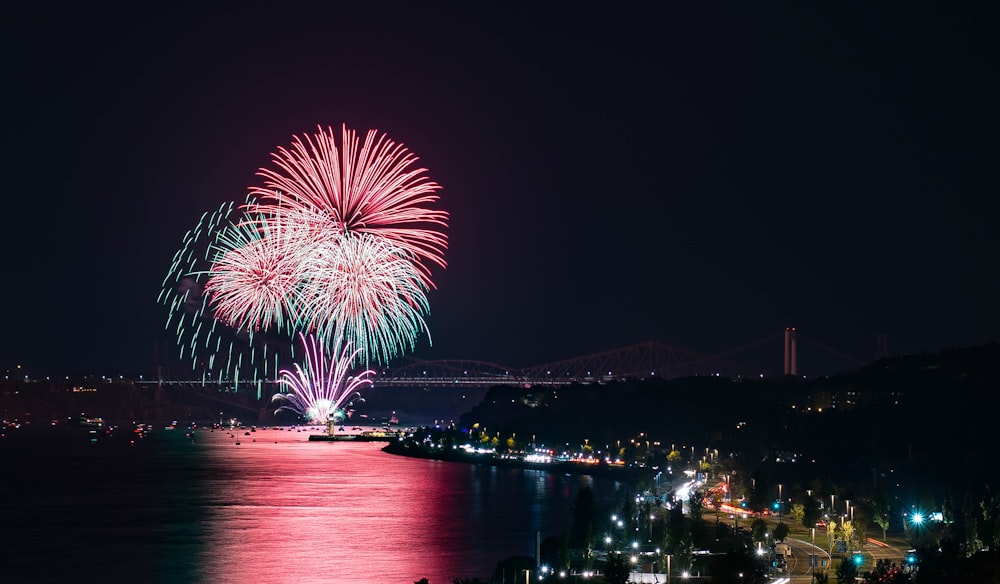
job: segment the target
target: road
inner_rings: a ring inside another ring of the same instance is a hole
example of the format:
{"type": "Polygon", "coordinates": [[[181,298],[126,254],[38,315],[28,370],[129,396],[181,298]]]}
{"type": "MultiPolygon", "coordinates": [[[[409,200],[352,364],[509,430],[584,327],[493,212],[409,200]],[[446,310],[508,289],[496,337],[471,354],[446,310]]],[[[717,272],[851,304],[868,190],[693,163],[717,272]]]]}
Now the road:
{"type": "Polygon", "coordinates": [[[783,541],[790,546],[792,555],[787,560],[787,572],[781,576],[789,578],[791,582],[811,582],[813,571],[824,572],[830,568],[830,556],[825,550],[806,541],[788,537],[783,541]],[[816,568],[809,567],[809,554],[817,555],[819,564],[816,568]]]}
{"type": "Polygon", "coordinates": [[[878,560],[885,559],[902,566],[905,560],[905,552],[888,544],[869,537],[861,553],[867,556],[871,556],[865,558],[865,565],[862,570],[870,570],[878,560]]]}
{"type": "MultiPolygon", "coordinates": [[[[812,575],[813,569],[808,566],[808,560],[809,554],[817,554],[820,564],[815,570],[821,572],[830,569],[830,556],[825,550],[806,541],[791,538],[787,538],[783,541],[792,548],[792,557],[788,559],[786,573],[778,575],[772,584],[803,584],[812,581],[812,575]],[[822,566],[825,560],[827,566],[822,566]]],[[[861,551],[865,558],[865,562],[861,569],[862,572],[871,570],[877,560],[886,559],[901,566],[905,559],[905,552],[877,540],[870,539],[861,551]]]]}

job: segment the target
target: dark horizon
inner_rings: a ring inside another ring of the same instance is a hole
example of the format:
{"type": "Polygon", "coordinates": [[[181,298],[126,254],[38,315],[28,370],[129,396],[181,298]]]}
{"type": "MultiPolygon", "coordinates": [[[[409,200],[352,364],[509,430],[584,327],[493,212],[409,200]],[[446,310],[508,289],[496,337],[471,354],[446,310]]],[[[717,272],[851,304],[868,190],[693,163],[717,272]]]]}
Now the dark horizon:
{"type": "MultiPolygon", "coordinates": [[[[156,295],[182,238],[204,212],[243,198],[276,148],[320,126],[380,129],[412,151],[442,189],[440,207],[450,212],[448,269],[434,271],[426,335],[410,357],[426,359],[471,359],[524,367],[655,341],[713,356],[794,327],[830,349],[862,361],[874,360],[878,335],[885,335],[889,356],[979,345],[1000,339],[996,172],[1000,92],[993,7],[921,2],[900,7],[863,5],[677,6],[629,5],[606,11],[554,7],[390,3],[374,8],[303,3],[280,9],[259,2],[143,7],[114,2],[95,6],[19,3],[6,8],[1,43],[10,88],[5,160],[8,164],[8,227],[4,230],[7,331],[0,346],[0,369],[22,366],[38,375],[134,375],[155,370],[155,344],[171,339],[156,295]]],[[[780,341],[773,352],[759,358],[780,360],[780,341]]]]}

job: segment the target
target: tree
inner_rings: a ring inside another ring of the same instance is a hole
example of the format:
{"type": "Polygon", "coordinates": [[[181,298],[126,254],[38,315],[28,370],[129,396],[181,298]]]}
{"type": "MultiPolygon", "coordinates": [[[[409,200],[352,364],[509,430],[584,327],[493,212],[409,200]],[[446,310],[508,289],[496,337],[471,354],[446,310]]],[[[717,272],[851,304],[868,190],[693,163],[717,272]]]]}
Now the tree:
{"type": "Polygon", "coordinates": [[[756,518],[751,523],[751,537],[753,542],[763,542],[765,539],[765,535],[767,532],[767,524],[762,518],[756,518]]]}
{"type": "Polygon", "coordinates": [[[780,523],[774,528],[773,532],[773,536],[776,541],[783,541],[788,535],[790,530],[788,526],[784,523],[780,523]]]}
{"type": "Polygon", "coordinates": [[[693,559],[694,547],[690,522],[685,520],[682,510],[681,501],[674,499],[673,505],[667,515],[662,547],[665,553],[672,555],[674,559],[673,568],[689,568],[693,559]]]}
{"type": "Polygon", "coordinates": [[[621,495],[620,505],[618,514],[619,518],[626,522],[625,529],[628,532],[633,526],[628,525],[637,513],[634,494],[629,490],[622,489],[621,495]]]}
{"type": "Polygon", "coordinates": [[[691,530],[685,530],[683,537],[679,543],[674,548],[674,558],[676,563],[676,567],[682,570],[690,570],[694,560],[694,553],[695,549],[693,544],[691,530]]]}
{"type": "Polygon", "coordinates": [[[979,538],[978,533],[978,515],[973,497],[970,492],[966,492],[963,502],[962,514],[964,527],[964,544],[966,555],[972,555],[982,548],[982,542],[979,538]]]}
{"type": "Polygon", "coordinates": [[[604,570],[604,579],[607,584],[627,584],[630,574],[630,566],[621,553],[613,553],[608,555],[604,570]]]}
{"type": "Polygon", "coordinates": [[[942,539],[958,542],[959,537],[956,532],[959,525],[956,525],[956,513],[954,501],[952,497],[948,495],[943,500],[941,509],[943,526],[942,531],[942,539]]]}
{"type": "Polygon", "coordinates": [[[594,557],[594,551],[596,544],[596,537],[594,536],[592,526],[588,524],[588,528],[586,536],[586,541],[583,553],[585,567],[588,571],[593,567],[594,557]]]}
{"type": "Polygon", "coordinates": [[[699,490],[695,490],[690,492],[688,500],[689,506],[689,510],[692,521],[699,522],[702,520],[704,495],[705,495],[704,491],[699,490]]]}
{"type": "Polygon", "coordinates": [[[853,553],[854,549],[856,529],[853,522],[849,520],[843,521],[840,527],[840,534],[845,542],[847,554],[849,555],[853,553]]]}
{"type": "Polygon", "coordinates": [[[857,575],[857,566],[848,558],[846,558],[841,561],[836,573],[837,575],[838,582],[842,583],[849,582],[853,583],[856,579],[857,575]]]}
{"type": "Polygon", "coordinates": [[[593,490],[589,487],[583,487],[578,491],[572,508],[573,518],[570,533],[569,546],[575,549],[580,549],[586,547],[587,543],[587,536],[588,532],[592,532],[593,524],[596,514],[596,505],[593,490]]]}
{"type": "Polygon", "coordinates": [[[802,525],[808,529],[814,528],[819,520],[821,516],[820,510],[815,499],[811,497],[807,497],[803,504],[803,510],[802,525]]]}
{"type": "Polygon", "coordinates": [[[712,584],[763,584],[767,579],[764,567],[758,559],[744,552],[731,551],[726,554],[713,557],[709,560],[708,570],[712,584]]]}
{"type": "Polygon", "coordinates": [[[541,563],[550,565],[556,568],[564,569],[569,567],[571,556],[568,546],[568,540],[565,534],[557,536],[550,536],[543,539],[540,544],[541,563]]]}
{"type": "Polygon", "coordinates": [[[760,512],[765,506],[765,497],[769,490],[769,486],[760,469],[756,469],[745,481],[745,487],[749,487],[746,499],[751,510],[760,512]]]}
{"type": "Polygon", "coordinates": [[[883,539],[887,538],[887,530],[889,526],[889,515],[887,511],[880,507],[876,507],[873,511],[873,521],[883,530],[883,539]]]}
{"type": "Polygon", "coordinates": [[[871,571],[865,575],[865,582],[872,584],[902,584],[910,582],[910,575],[904,572],[889,559],[878,559],[871,571]]]}
{"type": "Polygon", "coordinates": [[[997,550],[1000,543],[1000,508],[1000,496],[993,494],[987,486],[984,494],[980,502],[982,517],[979,523],[978,537],[985,547],[990,550],[997,550]]]}
{"type": "Polygon", "coordinates": [[[805,516],[804,507],[803,503],[796,503],[792,505],[789,515],[792,521],[796,523],[802,523],[805,516]]]}
{"type": "Polygon", "coordinates": [[[690,538],[689,533],[689,529],[683,515],[681,502],[675,499],[671,508],[667,515],[664,542],[664,549],[668,550],[668,553],[675,554],[682,544],[685,538],[690,538]]]}

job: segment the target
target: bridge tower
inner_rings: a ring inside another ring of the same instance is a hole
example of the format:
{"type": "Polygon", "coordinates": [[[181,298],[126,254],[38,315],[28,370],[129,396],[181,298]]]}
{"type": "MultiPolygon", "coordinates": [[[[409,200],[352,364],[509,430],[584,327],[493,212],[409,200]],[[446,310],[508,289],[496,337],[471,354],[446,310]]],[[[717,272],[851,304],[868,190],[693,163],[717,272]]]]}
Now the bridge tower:
{"type": "Polygon", "coordinates": [[[876,360],[888,357],[888,346],[887,335],[883,334],[876,335],[876,360]]]}
{"type": "Polygon", "coordinates": [[[785,375],[797,376],[797,335],[795,327],[786,327],[784,337],[784,367],[783,371],[785,375]]]}

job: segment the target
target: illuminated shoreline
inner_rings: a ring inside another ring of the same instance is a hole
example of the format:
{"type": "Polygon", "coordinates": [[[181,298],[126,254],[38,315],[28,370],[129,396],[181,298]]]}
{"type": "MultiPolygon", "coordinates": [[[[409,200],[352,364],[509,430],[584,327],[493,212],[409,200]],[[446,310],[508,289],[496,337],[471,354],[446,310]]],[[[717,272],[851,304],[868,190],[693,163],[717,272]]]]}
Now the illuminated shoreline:
{"type": "Polygon", "coordinates": [[[506,468],[514,468],[571,474],[597,476],[631,481],[654,477],[657,471],[649,468],[633,466],[615,466],[602,461],[591,463],[576,462],[569,460],[553,460],[549,462],[533,462],[517,456],[502,456],[495,453],[483,453],[469,452],[461,448],[427,448],[416,446],[409,446],[398,439],[386,445],[382,450],[386,453],[414,458],[466,463],[506,468]]]}

